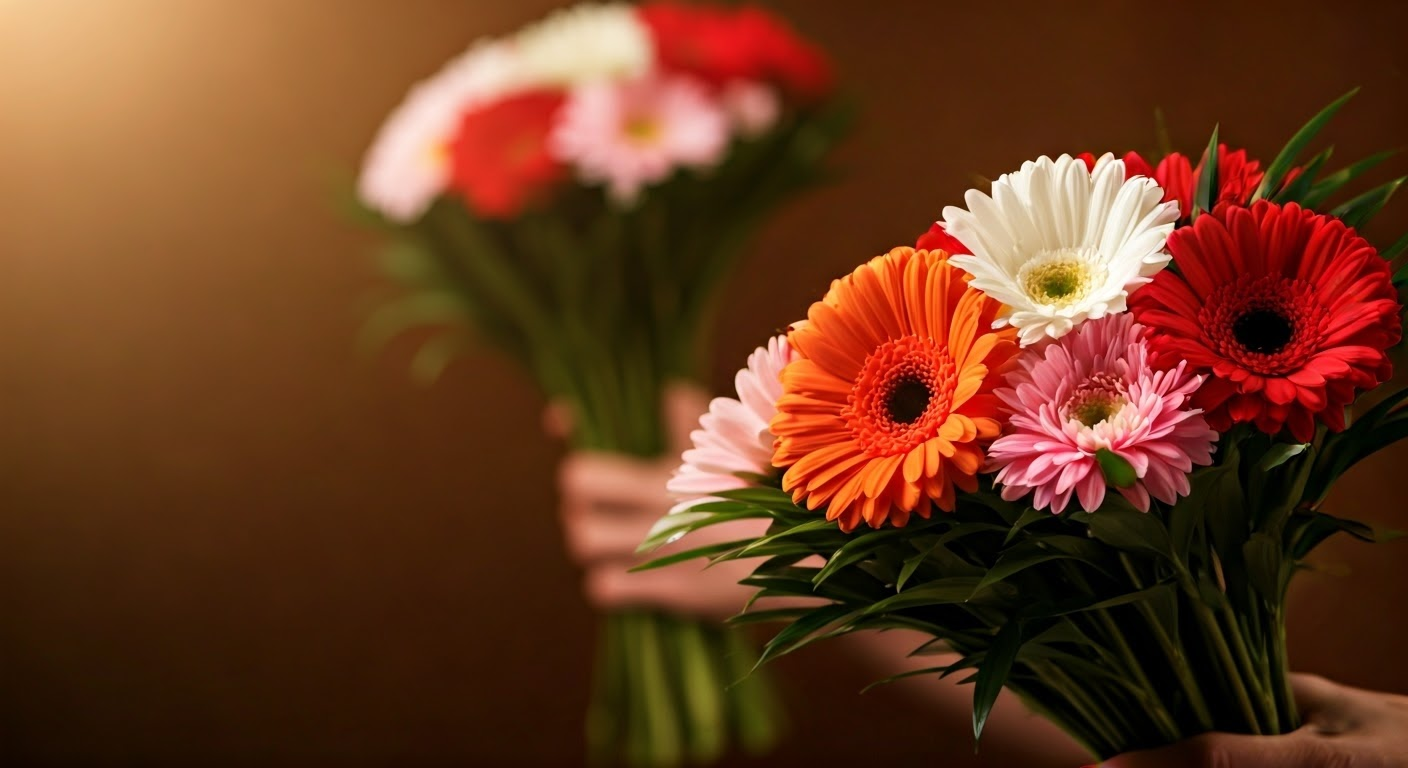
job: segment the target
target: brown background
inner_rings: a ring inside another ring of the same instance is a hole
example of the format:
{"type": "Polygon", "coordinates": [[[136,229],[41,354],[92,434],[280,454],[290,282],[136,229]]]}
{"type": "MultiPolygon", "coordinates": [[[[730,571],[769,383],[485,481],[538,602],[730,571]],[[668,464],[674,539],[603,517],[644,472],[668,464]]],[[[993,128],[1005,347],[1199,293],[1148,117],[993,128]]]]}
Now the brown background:
{"type": "MultiPolygon", "coordinates": [[[[464,361],[428,390],[409,384],[402,345],[373,361],[357,356],[351,340],[380,289],[368,265],[371,239],[330,212],[327,178],[353,163],[402,91],[478,35],[507,31],[545,12],[553,2],[266,0],[0,0],[0,755],[7,764],[441,765],[576,762],[592,624],[553,528],[550,467],[558,452],[535,428],[541,403],[518,372],[487,356],[464,361]]],[[[1408,14],[1399,3],[1135,4],[859,3],[849,0],[786,0],[775,5],[833,51],[866,116],[845,154],[846,181],[793,207],[761,236],[721,322],[715,381],[721,386],[754,343],[801,312],[831,278],[890,245],[907,242],[963,191],[972,172],[993,176],[1039,153],[1151,145],[1155,105],[1165,108],[1176,144],[1196,153],[1217,120],[1225,137],[1268,159],[1305,117],[1355,84],[1366,88],[1330,133],[1345,160],[1404,143],[1408,14]]],[[[1401,640],[1408,628],[1408,549],[1337,543],[1296,590],[1294,665],[1355,683],[1408,692],[1401,640]]],[[[869,676],[834,648],[815,648],[780,666],[794,704],[795,736],[776,763],[856,758],[881,738],[887,753],[955,766],[972,758],[963,722],[941,722],[900,689],[853,695],[869,676]]],[[[1401,448],[1360,468],[1336,494],[1336,509],[1405,528],[1401,448]]],[[[1382,240],[1408,228],[1408,204],[1399,199],[1368,233],[1382,240]]]]}

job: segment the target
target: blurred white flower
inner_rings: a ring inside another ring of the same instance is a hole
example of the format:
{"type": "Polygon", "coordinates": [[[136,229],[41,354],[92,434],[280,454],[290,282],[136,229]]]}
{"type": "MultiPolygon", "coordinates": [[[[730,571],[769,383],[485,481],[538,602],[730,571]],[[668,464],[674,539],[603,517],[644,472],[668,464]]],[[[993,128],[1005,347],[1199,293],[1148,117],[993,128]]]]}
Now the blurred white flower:
{"type": "Polygon", "coordinates": [[[524,28],[512,38],[512,44],[520,60],[527,85],[567,87],[596,80],[640,77],[651,69],[654,57],[653,44],[648,30],[629,4],[583,4],[556,11],[542,20],[524,28]]]}

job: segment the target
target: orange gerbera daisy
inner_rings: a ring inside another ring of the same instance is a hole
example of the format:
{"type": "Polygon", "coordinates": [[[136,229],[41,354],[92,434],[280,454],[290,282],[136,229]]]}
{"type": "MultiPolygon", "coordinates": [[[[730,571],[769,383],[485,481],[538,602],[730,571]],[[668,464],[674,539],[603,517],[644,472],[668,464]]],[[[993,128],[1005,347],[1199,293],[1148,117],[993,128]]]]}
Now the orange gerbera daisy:
{"type": "Polygon", "coordinates": [[[827,517],[849,533],[863,520],[872,527],[905,525],[913,513],[927,518],[933,505],[953,511],[957,489],[976,491],[976,475],[985,457],[979,441],[995,439],[1001,430],[1000,401],[992,394],[1017,352],[1014,329],[989,330],[1003,305],[969,286],[964,272],[948,264],[946,253],[904,247],[875,258],[833,285],[823,300],[810,306],[808,321],[793,328],[788,340],[799,357],[782,371],[783,393],[770,429],[777,436],[773,462],[786,470],[782,487],[812,510],[826,505],[827,517]]]}

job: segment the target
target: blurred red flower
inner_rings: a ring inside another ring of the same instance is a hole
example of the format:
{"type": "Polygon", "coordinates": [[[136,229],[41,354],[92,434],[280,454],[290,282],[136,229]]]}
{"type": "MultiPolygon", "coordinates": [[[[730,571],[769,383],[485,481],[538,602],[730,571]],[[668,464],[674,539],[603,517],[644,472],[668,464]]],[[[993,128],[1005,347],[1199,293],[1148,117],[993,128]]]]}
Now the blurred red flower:
{"type": "Polygon", "coordinates": [[[820,97],[831,89],[833,81],[830,63],[820,51],[795,33],[784,21],[766,11],[753,7],[728,8],[688,5],[672,2],[642,4],[637,13],[651,32],[659,62],[664,69],[692,74],[714,85],[740,80],[755,80],[775,83],[799,98],[808,99],[820,97]]]}
{"type": "Polygon", "coordinates": [[[564,100],[562,93],[555,91],[530,91],[505,98],[463,113],[458,133],[449,146],[451,165],[451,188],[459,192],[477,214],[494,219],[515,216],[529,202],[562,177],[565,168],[549,151],[548,138],[564,100]]]}

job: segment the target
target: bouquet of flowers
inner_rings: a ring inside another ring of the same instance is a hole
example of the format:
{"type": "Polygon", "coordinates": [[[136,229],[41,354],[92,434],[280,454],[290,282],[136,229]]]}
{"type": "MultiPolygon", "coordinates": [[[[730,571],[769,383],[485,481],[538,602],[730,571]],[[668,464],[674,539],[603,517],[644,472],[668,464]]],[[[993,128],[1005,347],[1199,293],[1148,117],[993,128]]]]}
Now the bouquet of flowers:
{"type": "MultiPolygon", "coordinates": [[[[776,17],[757,8],[653,4],[586,4],[562,10],[505,38],[479,41],[413,90],[385,122],[368,153],[356,186],[361,211],[389,235],[380,263],[407,290],[371,317],[367,337],[375,346],[416,326],[447,331],[421,337],[411,368],[431,379],[470,341],[484,343],[524,365],[549,398],[568,407],[574,447],[649,457],[664,451],[660,395],[668,382],[696,377],[718,289],[750,235],[777,207],[824,178],[823,160],[847,128],[847,111],[835,96],[828,59],[776,17]]],[[[751,664],[738,631],[641,611],[608,617],[587,734],[595,756],[649,765],[709,760],[725,748],[731,730],[745,748],[763,748],[773,739],[767,690],[758,683],[727,689],[751,664]]]]}
{"type": "Polygon", "coordinates": [[[1004,685],[1102,758],[1214,730],[1256,734],[1288,733],[1299,725],[1289,690],[1284,634],[1286,589],[1308,552],[1337,531],[1367,540],[1382,538],[1371,527],[1321,509],[1331,485],[1354,464],[1408,434],[1408,390],[1397,390],[1367,408],[1358,399],[1391,379],[1388,352],[1402,338],[1399,288],[1408,274],[1390,269],[1408,238],[1379,249],[1356,231],[1380,210],[1403,178],[1334,205],[1327,203],[1386,154],[1325,174],[1330,149],[1296,164],[1344,98],[1319,113],[1266,167],[1213,138],[1198,164],[1175,152],[1154,165],[1135,155],[1040,157],[948,208],[919,243],[874,258],[840,280],[785,334],[758,351],[739,375],[739,400],[706,421],[680,472],[707,493],[659,522],[646,547],[725,521],[757,517],[771,522],[766,536],[702,547],[659,560],[764,558],[747,581],[760,595],[820,598],[813,606],[744,612],[739,621],[787,621],[763,652],[770,659],[822,638],[867,629],[909,628],[933,637],[916,654],[950,654],[924,674],[960,675],[972,686],[975,739],[1004,685]]]}

